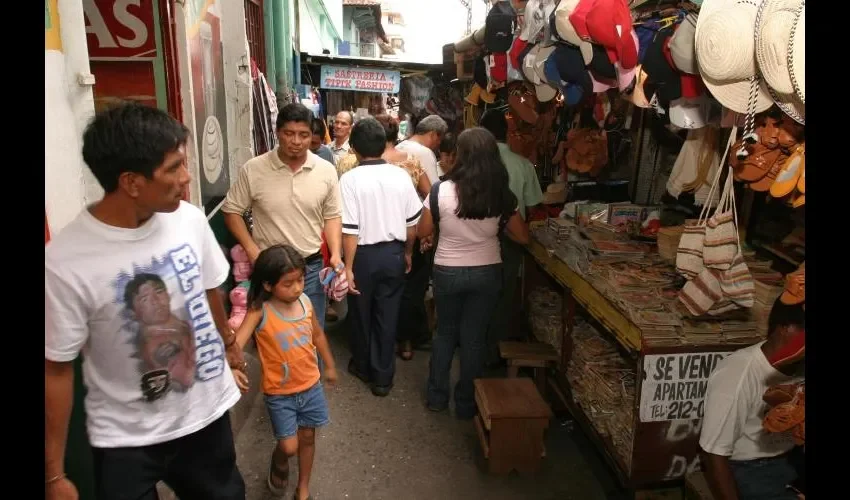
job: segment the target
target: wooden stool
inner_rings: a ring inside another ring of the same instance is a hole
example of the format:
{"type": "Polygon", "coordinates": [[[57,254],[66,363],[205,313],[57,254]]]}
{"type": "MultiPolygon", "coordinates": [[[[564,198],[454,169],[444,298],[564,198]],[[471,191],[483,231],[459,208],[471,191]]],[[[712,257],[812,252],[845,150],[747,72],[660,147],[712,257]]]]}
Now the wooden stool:
{"type": "Polygon", "coordinates": [[[474,381],[476,402],[480,413],[475,418],[476,427],[485,458],[489,460],[489,471],[493,474],[507,474],[514,469],[521,473],[533,473],[539,471],[543,450],[543,436],[553,414],[537,390],[533,382],[527,378],[509,378],[505,379],[478,379],[474,381]]]}
{"type": "Polygon", "coordinates": [[[546,367],[555,366],[559,359],[559,355],[552,345],[545,343],[535,342],[501,341],[499,345],[501,357],[507,360],[509,378],[517,378],[519,367],[529,367],[533,368],[535,382],[541,395],[546,393],[546,367]]]}

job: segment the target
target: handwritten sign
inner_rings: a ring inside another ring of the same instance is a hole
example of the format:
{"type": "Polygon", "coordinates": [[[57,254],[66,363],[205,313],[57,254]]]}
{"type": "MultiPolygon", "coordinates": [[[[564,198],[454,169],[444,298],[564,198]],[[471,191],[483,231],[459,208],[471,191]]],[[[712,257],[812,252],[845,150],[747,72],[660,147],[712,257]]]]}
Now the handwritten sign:
{"type": "Polygon", "coordinates": [[[400,73],[396,71],[367,68],[351,68],[322,65],[321,70],[321,78],[320,85],[322,89],[335,90],[347,90],[382,93],[398,93],[400,88],[400,73]]]}
{"type": "Polygon", "coordinates": [[[711,353],[693,353],[662,355],[649,355],[644,357],[644,378],[641,389],[640,408],[640,421],[645,422],[700,419],[704,417],[704,401],[709,377],[719,361],[729,354],[728,352],[713,352],[711,353]]]}

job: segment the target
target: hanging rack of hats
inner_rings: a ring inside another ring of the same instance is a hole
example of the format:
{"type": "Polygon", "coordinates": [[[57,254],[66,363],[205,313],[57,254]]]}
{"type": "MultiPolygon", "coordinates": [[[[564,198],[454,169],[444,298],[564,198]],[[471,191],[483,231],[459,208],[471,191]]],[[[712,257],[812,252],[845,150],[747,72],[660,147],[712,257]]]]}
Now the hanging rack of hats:
{"type": "Polygon", "coordinates": [[[798,209],[805,204],[805,101],[803,52],[805,21],[805,0],[704,0],[694,30],[695,53],[700,75],[708,91],[725,109],[731,130],[711,188],[713,193],[722,193],[713,215],[708,215],[715,205],[710,194],[700,218],[685,225],[677,256],[677,268],[689,281],[680,295],[681,301],[693,315],[718,315],[730,310],[753,307],[754,281],[744,260],[740,234],[746,226],[737,220],[735,181],[752,191],[765,193],[798,209]],[[732,281],[730,273],[739,276],[732,281]]]}

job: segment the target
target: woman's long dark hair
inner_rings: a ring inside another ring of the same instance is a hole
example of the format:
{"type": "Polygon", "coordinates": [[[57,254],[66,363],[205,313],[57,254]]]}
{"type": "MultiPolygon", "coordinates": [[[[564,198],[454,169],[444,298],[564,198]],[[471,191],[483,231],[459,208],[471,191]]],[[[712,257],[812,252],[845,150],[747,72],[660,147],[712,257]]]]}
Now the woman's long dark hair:
{"type": "Polygon", "coordinates": [[[480,127],[464,130],[457,138],[457,153],[455,165],[447,178],[455,183],[458,200],[457,217],[468,219],[481,219],[493,217],[508,218],[517,208],[517,198],[510,190],[507,170],[501,158],[497,142],[492,133],[480,127]]]}
{"type": "Polygon", "coordinates": [[[253,309],[259,309],[263,307],[263,303],[271,299],[272,294],[265,290],[264,284],[274,287],[280,280],[282,276],[295,270],[306,271],[306,263],[303,257],[291,246],[279,244],[267,248],[260,253],[254,265],[250,280],[250,287],[248,295],[248,306],[253,309]]]}

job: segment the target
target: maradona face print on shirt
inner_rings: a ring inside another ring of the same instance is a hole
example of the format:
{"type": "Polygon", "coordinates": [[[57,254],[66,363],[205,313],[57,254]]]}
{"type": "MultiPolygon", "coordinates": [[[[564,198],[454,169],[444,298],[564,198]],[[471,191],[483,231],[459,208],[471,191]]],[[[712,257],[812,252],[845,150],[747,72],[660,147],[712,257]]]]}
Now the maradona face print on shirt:
{"type": "Polygon", "coordinates": [[[155,401],[171,391],[185,392],[199,381],[205,381],[220,376],[225,368],[224,347],[214,324],[204,289],[201,282],[197,256],[190,245],[184,244],[154,258],[148,265],[132,265],[132,271],[122,271],[114,281],[115,299],[122,307],[121,314],[125,321],[119,334],[132,348],[132,356],[137,364],[141,391],[146,401],[155,401]]]}

